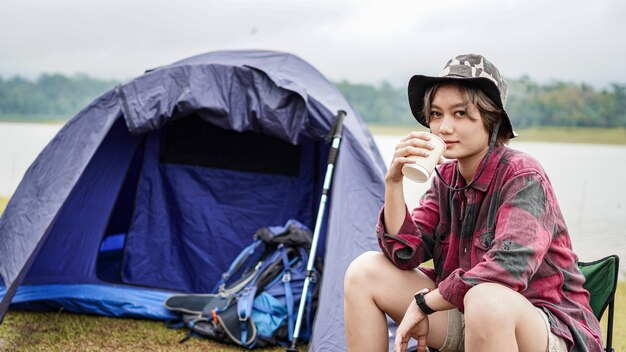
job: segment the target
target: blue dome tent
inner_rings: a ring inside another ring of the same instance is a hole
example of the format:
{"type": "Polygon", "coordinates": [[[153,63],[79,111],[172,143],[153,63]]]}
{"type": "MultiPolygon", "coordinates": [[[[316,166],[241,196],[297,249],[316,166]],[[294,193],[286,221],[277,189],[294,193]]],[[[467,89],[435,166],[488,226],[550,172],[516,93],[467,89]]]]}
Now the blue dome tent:
{"type": "Polygon", "coordinates": [[[154,69],[102,95],[76,115],[59,132],[31,165],[0,219],[0,273],[4,287],[0,286],[0,319],[10,307],[33,309],[63,308],[74,312],[168,320],[172,314],[163,308],[163,300],[173,292],[209,292],[237,253],[251,241],[253,233],[260,227],[283,224],[293,218],[313,228],[323,180],[329,146],[324,142],[338,110],[346,111],[341,149],[336,165],[328,209],[318,253],[325,263],[317,315],[309,348],[313,351],[337,351],[345,348],[343,321],[343,275],[351,260],[364,251],[378,248],[373,230],[383,201],[385,166],[372,137],[362,121],[338,90],[310,65],[292,54],[264,51],[224,51],[200,55],[154,69]]]}

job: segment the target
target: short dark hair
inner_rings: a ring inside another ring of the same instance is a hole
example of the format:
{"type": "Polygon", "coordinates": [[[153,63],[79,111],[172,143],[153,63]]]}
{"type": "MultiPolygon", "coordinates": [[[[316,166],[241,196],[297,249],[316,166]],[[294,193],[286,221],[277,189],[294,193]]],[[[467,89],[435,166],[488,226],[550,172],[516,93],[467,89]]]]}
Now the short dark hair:
{"type": "MultiPolygon", "coordinates": [[[[427,89],[424,98],[424,116],[430,124],[431,104],[437,90],[442,87],[452,85],[459,87],[464,97],[466,106],[475,103],[482,118],[483,124],[490,136],[498,121],[502,119],[503,110],[496,105],[487,95],[484,91],[475,86],[462,81],[445,82],[435,83],[427,89]]],[[[503,124],[501,124],[498,131],[496,141],[496,145],[507,145],[510,139],[509,134],[503,124]]]]}

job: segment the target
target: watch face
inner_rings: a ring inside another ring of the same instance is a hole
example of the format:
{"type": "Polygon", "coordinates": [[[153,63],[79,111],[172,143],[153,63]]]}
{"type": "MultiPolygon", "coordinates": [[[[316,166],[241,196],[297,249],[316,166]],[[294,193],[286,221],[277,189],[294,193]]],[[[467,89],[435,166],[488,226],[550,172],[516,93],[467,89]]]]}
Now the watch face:
{"type": "Polygon", "coordinates": [[[425,301],[424,295],[426,294],[420,291],[415,296],[416,303],[421,311],[425,314],[428,315],[434,313],[435,311],[428,306],[425,301]]]}
{"type": "Polygon", "coordinates": [[[415,297],[416,301],[420,303],[424,302],[424,293],[422,292],[420,292],[415,295],[415,297]]]}

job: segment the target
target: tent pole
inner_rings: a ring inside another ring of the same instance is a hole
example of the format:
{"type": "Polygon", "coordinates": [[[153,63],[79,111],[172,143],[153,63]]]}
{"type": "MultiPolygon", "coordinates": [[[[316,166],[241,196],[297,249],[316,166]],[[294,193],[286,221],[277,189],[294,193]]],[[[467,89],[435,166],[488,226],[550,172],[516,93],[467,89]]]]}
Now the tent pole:
{"type": "Polygon", "coordinates": [[[312,242],[307,265],[307,270],[299,305],[296,323],[295,326],[293,339],[290,346],[285,350],[288,352],[298,352],[297,344],[301,327],[304,310],[306,306],[309,287],[314,271],[314,266],[318,242],[324,216],[329,191],[332,181],[334,167],[338,153],[342,136],[343,122],[346,112],[342,110],[339,110],[330,132],[329,136],[332,136],[332,143],[329,153],[321,198],[316,220],[312,242]]]}

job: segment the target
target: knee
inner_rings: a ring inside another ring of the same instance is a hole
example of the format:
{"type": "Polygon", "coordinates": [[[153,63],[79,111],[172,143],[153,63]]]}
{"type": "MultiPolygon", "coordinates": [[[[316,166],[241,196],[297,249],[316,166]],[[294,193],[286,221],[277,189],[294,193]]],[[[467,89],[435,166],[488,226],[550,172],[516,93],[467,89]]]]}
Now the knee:
{"type": "Polygon", "coordinates": [[[360,288],[379,281],[380,274],[382,269],[390,264],[388,260],[382,253],[371,251],[362,254],[351,262],[346,272],[344,279],[344,288],[346,292],[351,288],[360,288]]]}
{"type": "Polygon", "coordinates": [[[512,295],[517,294],[512,290],[502,285],[491,283],[484,283],[473,287],[465,294],[464,303],[465,310],[464,314],[467,328],[471,328],[474,323],[483,328],[486,324],[497,324],[502,326],[511,321],[510,316],[509,302],[512,295]]]}

